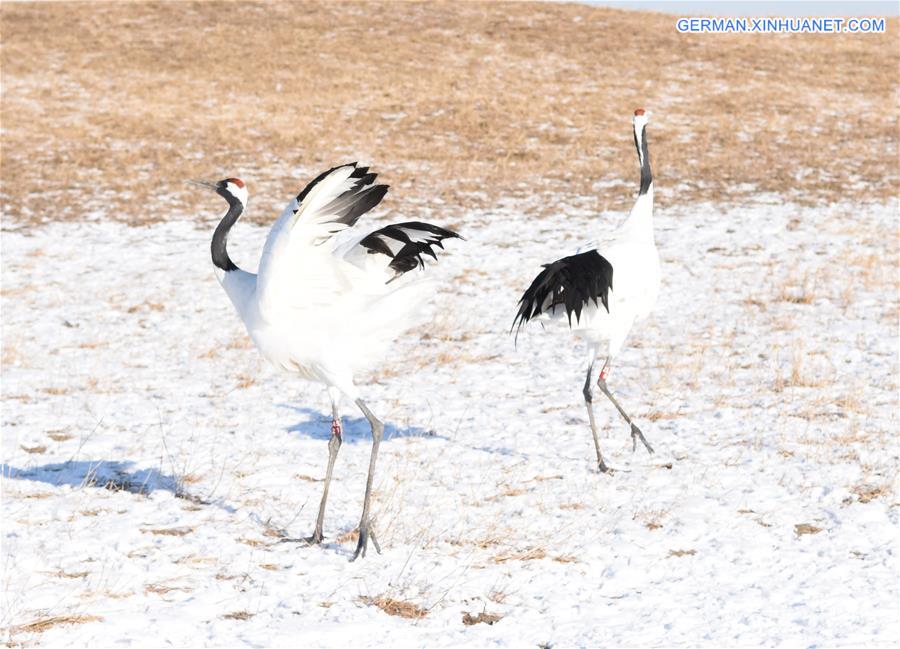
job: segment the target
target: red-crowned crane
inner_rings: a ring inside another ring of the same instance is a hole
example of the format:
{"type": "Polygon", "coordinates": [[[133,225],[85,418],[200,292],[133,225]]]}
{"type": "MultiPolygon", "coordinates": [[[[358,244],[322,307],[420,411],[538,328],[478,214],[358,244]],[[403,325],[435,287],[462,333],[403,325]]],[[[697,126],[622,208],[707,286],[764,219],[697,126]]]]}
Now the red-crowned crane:
{"type": "Polygon", "coordinates": [[[354,227],[361,216],[378,205],[389,187],[373,184],[377,175],[353,162],[330,169],[313,180],[287,206],[270,231],[261,256],[258,275],[239,269],[226,253],[227,235],[248,204],[248,191],[241,179],[229,178],[216,182],[193,181],[212,189],[228,202],[228,209],[215,230],[211,244],[211,255],[217,277],[263,357],[279,368],[327,386],[333,415],[325,482],[315,528],[307,542],[317,544],[323,540],[323,520],[333,468],[342,440],[342,428],[338,405],[342,394],[353,400],[370,424],[373,441],[356,551],[351,560],[365,555],[369,536],[380,553],[370,518],[370,501],[377,455],[385,426],[365,404],[354,381],[356,372],[381,360],[392,340],[413,324],[415,315],[434,288],[420,276],[425,268],[423,255],[436,259],[435,249],[446,239],[459,237],[458,233],[427,223],[411,221],[368,230],[354,227]]]}
{"type": "Polygon", "coordinates": [[[517,331],[529,320],[566,320],[572,331],[588,344],[588,368],[583,390],[600,471],[608,471],[601,452],[592,406],[591,378],[594,364],[601,350],[605,351],[605,360],[596,383],[630,426],[634,451],[639,438],[650,454],[654,451],[640,430],[609,391],[606,381],[612,361],[620,351],[634,322],[649,315],[656,301],[660,285],[660,269],[653,228],[653,188],[646,129],[649,115],[642,109],[636,109],[633,118],[633,132],[640,170],[640,181],[638,197],[628,217],[621,226],[610,235],[591,244],[583,251],[545,265],[521,298],[513,326],[517,331]]]}

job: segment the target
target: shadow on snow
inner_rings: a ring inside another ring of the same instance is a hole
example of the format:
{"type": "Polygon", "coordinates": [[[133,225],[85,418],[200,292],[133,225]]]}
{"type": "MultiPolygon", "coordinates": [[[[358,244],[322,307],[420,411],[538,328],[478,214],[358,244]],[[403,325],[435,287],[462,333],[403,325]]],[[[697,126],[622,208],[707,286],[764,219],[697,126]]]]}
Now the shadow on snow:
{"type": "Polygon", "coordinates": [[[210,504],[201,498],[186,493],[173,475],[165,474],[157,469],[133,469],[135,462],[127,461],[84,460],[54,463],[28,468],[20,468],[4,463],[0,467],[3,476],[12,479],[40,482],[56,487],[67,486],[78,488],[88,487],[146,495],[159,490],[171,492],[175,497],[202,504],[210,504]]]}
{"type": "MultiPolygon", "coordinates": [[[[283,403],[277,406],[287,409],[298,415],[302,415],[307,418],[286,428],[290,432],[297,432],[311,439],[327,441],[331,438],[331,416],[311,408],[299,407],[283,403]]],[[[371,431],[368,421],[361,414],[354,416],[342,414],[343,443],[364,443],[371,442],[371,431]]],[[[385,421],[384,440],[413,437],[443,439],[448,439],[430,430],[415,426],[401,428],[390,422],[385,421]]]]}

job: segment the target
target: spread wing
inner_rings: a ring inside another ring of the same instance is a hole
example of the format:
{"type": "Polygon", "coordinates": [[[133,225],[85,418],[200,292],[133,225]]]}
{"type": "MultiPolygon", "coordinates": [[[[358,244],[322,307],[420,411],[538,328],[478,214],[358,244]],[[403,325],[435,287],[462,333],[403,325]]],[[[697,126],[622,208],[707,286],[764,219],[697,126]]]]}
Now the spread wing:
{"type": "Polygon", "coordinates": [[[365,252],[366,256],[380,256],[391,275],[385,282],[390,283],[411,271],[425,268],[423,254],[437,261],[436,247],[442,249],[444,239],[463,238],[457,233],[430,223],[413,221],[388,225],[371,232],[355,243],[356,249],[350,252],[359,254],[365,252]]]}
{"type": "Polygon", "coordinates": [[[261,257],[257,285],[260,311],[265,318],[283,311],[329,304],[350,288],[340,262],[333,254],[335,235],[353,226],[363,214],[375,207],[387,193],[388,185],[373,185],[377,174],[369,173],[368,168],[353,163],[335,167],[321,174],[302,190],[285,209],[270,231],[261,257]]]}

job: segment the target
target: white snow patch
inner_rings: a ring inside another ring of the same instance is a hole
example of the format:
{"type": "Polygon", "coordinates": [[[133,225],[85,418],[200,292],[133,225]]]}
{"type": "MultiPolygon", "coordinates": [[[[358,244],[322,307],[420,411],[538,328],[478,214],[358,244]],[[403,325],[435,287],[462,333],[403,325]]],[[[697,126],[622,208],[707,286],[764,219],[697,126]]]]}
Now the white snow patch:
{"type": "MultiPolygon", "coordinates": [[[[415,218],[462,223],[466,243],[451,242],[437,269],[444,277],[429,327],[402,337],[383,373],[362,381],[365,396],[387,425],[376,477],[375,513],[383,553],[349,564],[355,543],[334,541],[358,523],[370,446],[366,420],[345,403],[345,433],[325,523],[326,543],[316,549],[280,542],[273,530],[300,537],[312,531],[324,473],[330,414],[323,388],[278,373],[261,362],[213,276],[208,254],[209,233],[184,220],[136,228],[106,222],[58,223],[3,233],[2,628],[59,615],[96,615],[103,620],[31,633],[14,629],[13,639],[53,646],[171,644],[177,646],[598,646],[891,645],[898,638],[897,473],[897,297],[893,282],[897,204],[802,208],[773,201],[767,205],[727,208],[711,205],[663,211],[656,218],[664,285],[655,317],[635,328],[608,381],[658,451],[632,453],[627,428],[607,403],[594,399],[607,459],[617,473],[598,475],[581,394],[583,352],[566,332],[523,331],[516,350],[508,333],[518,297],[541,266],[609,228],[622,217],[579,210],[540,220],[515,202],[489,212],[417,214],[415,218]],[[389,616],[363,598],[379,596],[409,601],[428,611],[419,620],[389,616]],[[503,616],[494,624],[462,625],[462,614],[485,611],[503,616]]],[[[267,230],[243,225],[231,238],[234,258],[253,271],[267,230]]]]}

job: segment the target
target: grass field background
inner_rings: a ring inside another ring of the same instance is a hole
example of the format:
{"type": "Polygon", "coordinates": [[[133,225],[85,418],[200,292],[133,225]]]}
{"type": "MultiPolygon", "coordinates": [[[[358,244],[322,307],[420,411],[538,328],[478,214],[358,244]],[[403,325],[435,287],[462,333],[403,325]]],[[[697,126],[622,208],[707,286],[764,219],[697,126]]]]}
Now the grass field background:
{"type": "Polygon", "coordinates": [[[656,177],[668,190],[658,198],[662,205],[704,200],[742,201],[762,192],[780,192],[801,203],[890,196],[897,192],[899,20],[889,18],[885,35],[679,35],[672,15],[565,4],[511,3],[85,3],[2,4],[3,133],[2,200],[4,216],[17,222],[83,218],[91,212],[134,223],[167,219],[161,196],[192,207],[199,198],[181,182],[186,178],[241,176],[260,199],[248,217],[267,223],[302,181],[328,166],[356,158],[375,165],[394,188],[385,206],[402,213],[421,205],[446,205],[448,213],[467,206],[489,207],[501,197],[548,195],[542,209],[552,213],[566,197],[622,209],[628,193],[605,191],[632,176],[634,164],[621,121],[638,105],[653,111],[656,177]]]}

